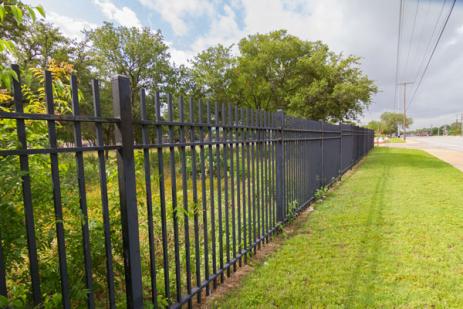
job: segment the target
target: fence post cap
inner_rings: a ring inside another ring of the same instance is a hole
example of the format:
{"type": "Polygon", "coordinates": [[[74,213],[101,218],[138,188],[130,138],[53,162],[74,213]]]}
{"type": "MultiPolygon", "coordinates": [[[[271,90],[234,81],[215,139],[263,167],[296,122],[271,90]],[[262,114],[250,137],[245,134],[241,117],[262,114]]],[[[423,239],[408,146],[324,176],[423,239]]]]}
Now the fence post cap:
{"type": "Polygon", "coordinates": [[[117,75],[113,75],[111,78],[112,81],[117,80],[124,79],[129,80],[129,78],[127,76],[119,74],[115,74],[117,75]]]}

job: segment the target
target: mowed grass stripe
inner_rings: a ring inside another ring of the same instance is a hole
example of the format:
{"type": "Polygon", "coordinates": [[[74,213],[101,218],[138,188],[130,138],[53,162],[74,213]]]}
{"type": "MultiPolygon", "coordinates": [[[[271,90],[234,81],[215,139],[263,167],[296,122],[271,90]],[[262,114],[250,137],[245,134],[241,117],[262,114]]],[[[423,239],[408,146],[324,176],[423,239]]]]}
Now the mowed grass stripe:
{"type": "Polygon", "coordinates": [[[331,307],[344,306],[357,308],[362,307],[463,307],[463,176],[460,171],[422,151],[404,149],[380,148],[374,150],[355,172],[349,176],[322,202],[315,205],[316,209],[298,229],[297,233],[284,241],[283,245],[263,263],[256,266],[255,270],[244,278],[239,288],[230,291],[223,297],[214,301],[214,305],[227,308],[263,307],[306,307],[310,306],[331,307]]]}

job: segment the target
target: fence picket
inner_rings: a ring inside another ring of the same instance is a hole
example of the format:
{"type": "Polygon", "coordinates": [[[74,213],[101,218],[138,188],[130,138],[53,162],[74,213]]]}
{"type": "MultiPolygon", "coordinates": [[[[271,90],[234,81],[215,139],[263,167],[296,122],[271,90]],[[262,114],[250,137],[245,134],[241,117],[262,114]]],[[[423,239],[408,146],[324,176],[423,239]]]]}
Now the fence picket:
{"type": "MultiPolygon", "coordinates": [[[[82,226],[82,234],[83,250],[85,270],[85,276],[88,308],[95,308],[93,287],[92,268],[92,260],[90,250],[90,239],[88,221],[87,199],[86,194],[83,151],[81,150],[77,150],[75,154],[78,181],[79,195],[79,204],[82,216],[83,223],[82,226]]],[[[77,79],[75,75],[71,75],[72,114],[77,117],[80,113],[78,93],[77,79]]],[[[74,143],[76,148],[81,149],[82,147],[82,143],[81,122],[74,122],[74,143]]]]}
{"type": "MultiPolygon", "coordinates": [[[[156,274],[155,239],[153,217],[153,209],[151,183],[150,156],[149,148],[145,147],[143,150],[143,154],[146,198],[148,229],[148,235],[150,263],[151,294],[152,302],[154,309],[158,307],[157,297],[156,274]]],[[[140,116],[142,121],[147,120],[146,99],[146,94],[144,89],[140,89],[140,116]]],[[[142,141],[144,145],[149,145],[149,133],[146,125],[142,125],[142,141]]]]}
{"type": "MultiPolygon", "coordinates": [[[[24,208],[26,230],[28,246],[28,252],[32,291],[33,302],[35,306],[39,305],[42,301],[37,253],[37,247],[35,233],[35,223],[32,203],[31,182],[29,171],[29,158],[27,154],[19,155],[21,173],[23,173],[22,177],[22,188],[24,208]]],[[[16,112],[23,113],[23,97],[21,87],[21,77],[19,67],[18,65],[12,65],[12,68],[17,75],[17,80],[13,80],[13,93],[16,112]]],[[[19,144],[19,147],[24,150],[27,150],[27,140],[25,123],[24,119],[16,119],[16,127],[19,144]]],[[[0,269],[0,295],[6,296],[6,287],[2,249],[0,240],[0,269]]]]}
{"type": "MultiPolygon", "coordinates": [[[[167,94],[165,103],[158,93],[153,94],[155,115],[153,121],[148,118],[147,100],[151,95],[140,89],[140,115],[133,115],[130,82],[125,76],[115,76],[112,81],[113,101],[113,118],[102,117],[99,81],[92,81],[94,116],[80,115],[76,76],[71,77],[72,115],[60,115],[54,111],[52,75],[45,72],[45,87],[47,114],[31,114],[22,112],[21,80],[13,81],[15,110],[11,112],[0,111],[0,119],[15,119],[19,145],[16,149],[0,149],[1,157],[18,156],[22,173],[22,195],[30,277],[31,305],[41,307],[48,292],[41,289],[38,265],[40,261],[36,240],[29,165],[29,155],[46,154],[50,156],[50,163],[62,304],[63,308],[70,308],[74,296],[69,282],[66,244],[74,240],[64,233],[58,153],[74,153],[82,218],[83,266],[82,278],[88,308],[104,306],[115,309],[119,302],[117,286],[126,289],[126,306],[130,308],[144,308],[144,291],[150,292],[149,300],[155,308],[167,306],[176,308],[201,302],[204,290],[207,296],[234,271],[272,237],[279,228],[313,200],[316,189],[333,183],[373,148],[373,131],[349,125],[337,125],[285,116],[283,111],[270,112],[217,103],[211,108],[209,100],[203,111],[203,102],[190,100],[186,112],[182,96],[174,107],[172,95],[167,94]],[[104,252],[92,252],[88,214],[90,207],[89,181],[85,182],[84,163],[88,164],[85,152],[96,152],[101,205],[104,252]],[[117,150],[117,169],[121,223],[118,227],[110,226],[112,209],[109,205],[107,167],[111,162],[104,154],[110,150],[117,150]],[[28,149],[25,128],[26,121],[47,121],[49,148],[28,149]],[[74,144],[66,148],[57,135],[57,126],[62,122],[72,123],[74,130],[74,144]],[[117,253],[113,257],[112,229],[122,228],[123,275],[117,253]],[[95,125],[95,144],[90,146],[84,143],[83,122],[95,125]],[[137,175],[143,178],[146,209],[139,209],[137,203],[137,175]],[[103,140],[104,124],[115,124],[115,143],[103,140]],[[91,270],[100,254],[104,254],[105,273],[91,270]],[[136,165],[135,154],[138,148],[142,150],[143,165],[136,165]],[[105,282],[107,289],[100,289],[97,280],[105,282]],[[156,149],[157,156],[150,157],[150,149],[156,149]],[[150,128],[154,128],[155,136],[150,137],[150,128]],[[141,139],[137,138],[138,128],[141,128],[141,139]],[[140,246],[141,240],[149,242],[146,246],[140,246]],[[170,166],[164,171],[165,159],[170,166]],[[173,263],[168,260],[171,253],[174,257],[173,263]],[[139,229],[139,223],[148,229],[139,229]]],[[[7,289],[10,259],[5,240],[9,228],[1,226],[0,240],[0,296],[13,297],[14,291],[7,289]]]]}
{"type": "MultiPolygon", "coordinates": [[[[109,208],[107,182],[106,167],[105,154],[103,148],[98,151],[98,165],[100,185],[100,191],[102,206],[104,232],[106,271],[106,280],[108,292],[109,305],[110,309],[116,308],[115,291],[114,280],[113,261],[111,237],[109,208]]],[[[100,95],[99,84],[98,80],[92,80],[92,94],[93,98],[94,114],[97,118],[101,117],[100,95]]],[[[96,129],[96,142],[98,147],[103,147],[104,145],[103,132],[102,123],[95,123],[96,129]]]]}
{"type": "MultiPolygon", "coordinates": [[[[70,308],[70,291],[67,267],[66,248],[65,244],[64,227],[63,214],[61,196],[61,189],[59,171],[58,154],[52,151],[50,155],[51,175],[53,191],[53,200],[54,206],[56,231],[58,246],[59,264],[61,283],[62,304],[65,309],[70,308]]],[[[45,73],[45,88],[47,108],[47,112],[50,116],[54,114],[53,83],[51,72],[47,71],[45,73]]],[[[56,125],[54,120],[47,120],[49,144],[51,150],[58,149],[57,142],[56,125]]]]}

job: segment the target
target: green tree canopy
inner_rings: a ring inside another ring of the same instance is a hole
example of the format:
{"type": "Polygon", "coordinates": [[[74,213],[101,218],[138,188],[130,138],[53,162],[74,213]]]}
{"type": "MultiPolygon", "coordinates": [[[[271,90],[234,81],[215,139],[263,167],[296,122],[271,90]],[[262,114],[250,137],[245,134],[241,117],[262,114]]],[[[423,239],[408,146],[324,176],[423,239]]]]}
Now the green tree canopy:
{"type": "Polygon", "coordinates": [[[357,57],[344,57],[329,50],[328,46],[320,42],[310,42],[288,34],[283,29],[266,34],[251,35],[241,41],[239,45],[241,55],[238,59],[237,71],[239,88],[245,95],[246,101],[256,107],[272,110],[283,109],[295,116],[304,117],[320,120],[340,121],[354,119],[370,104],[372,94],[376,92],[376,86],[358,69],[359,61],[357,57]]]}
{"type": "MultiPolygon", "coordinates": [[[[387,112],[383,112],[385,113],[382,113],[380,118],[383,125],[383,133],[386,134],[392,134],[396,132],[397,132],[397,127],[403,127],[403,121],[404,121],[402,113],[387,112]]],[[[413,119],[409,117],[407,117],[405,125],[406,129],[407,128],[413,123],[413,119]]]]}
{"type": "Polygon", "coordinates": [[[191,62],[191,77],[194,82],[194,93],[196,96],[211,97],[221,102],[225,102],[229,100],[231,95],[230,88],[232,80],[231,70],[234,66],[235,60],[231,53],[231,47],[226,47],[220,44],[214,47],[211,47],[195,56],[191,62]]]}
{"type": "Polygon", "coordinates": [[[461,132],[462,126],[460,122],[456,121],[457,122],[454,122],[449,125],[448,132],[449,135],[461,135],[461,132]]]}
{"type": "Polygon", "coordinates": [[[47,68],[48,62],[51,59],[64,61],[68,61],[68,54],[71,41],[61,33],[59,29],[50,24],[38,21],[27,28],[21,33],[21,39],[17,41],[15,50],[13,54],[16,59],[18,64],[22,67],[39,67],[43,70],[47,68]]]}
{"type": "Polygon", "coordinates": [[[367,124],[367,128],[368,128],[375,131],[375,134],[379,135],[383,134],[384,127],[383,129],[383,127],[384,125],[382,121],[372,120],[367,124]]]}
{"type": "MultiPolygon", "coordinates": [[[[146,27],[142,28],[118,26],[108,23],[86,33],[82,41],[68,39],[56,28],[49,24],[42,22],[15,29],[10,21],[4,23],[5,37],[15,37],[17,47],[12,54],[22,67],[39,67],[44,70],[50,60],[73,64],[73,72],[77,73],[85,95],[82,104],[87,112],[91,112],[91,94],[88,85],[92,77],[102,80],[102,93],[107,99],[110,87],[106,84],[114,74],[126,75],[131,83],[133,108],[138,109],[138,94],[141,87],[151,91],[169,92],[175,95],[187,94],[197,98],[203,98],[271,111],[282,109],[289,115],[332,122],[355,121],[371,103],[372,96],[377,90],[375,84],[361,71],[359,58],[335,53],[320,41],[312,42],[290,35],[284,29],[264,34],[250,35],[242,39],[236,47],[219,45],[211,47],[197,54],[190,62],[189,66],[176,66],[172,63],[167,45],[160,31],[153,31],[146,27]]],[[[9,19],[15,19],[11,13],[9,19]]]]}
{"type": "Polygon", "coordinates": [[[288,34],[284,29],[266,34],[255,34],[242,39],[238,44],[239,56],[231,56],[231,47],[216,46],[198,54],[192,62],[192,77],[199,93],[210,96],[219,101],[231,100],[240,105],[274,111],[282,108],[291,115],[315,119],[336,121],[355,120],[371,102],[371,97],[378,89],[359,69],[359,59],[353,56],[345,57],[329,50],[328,46],[320,42],[310,42],[288,34]]]}
{"type": "Polygon", "coordinates": [[[0,1],[0,86],[5,86],[5,88],[9,88],[12,77],[16,78],[16,73],[7,66],[5,64],[9,57],[16,52],[16,46],[21,39],[21,34],[36,21],[37,13],[44,17],[45,13],[43,7],[39,5],[34,7],[35,6],[28,5],[16,0],[7,0],[5,1],[0,1]]]}
{"type": "Polygon", "coordinates": [[[88,32],[87,35],[91,43],[92,56],[95,60],[96,67],[102,78],[108,79],[115,74],[119,74],[127,76],[130,80],[133,92],[132,95],[132,102],[136,102],[136,98],[140,89],[145,88],[152,90],[161,90],[166,86],[166,82],[172,73],[168,48],[160,31],[154,32],[146,27],[142,29],[134,27],[115,26],[111,23],[105,23],[104,25],[88,32]]]}

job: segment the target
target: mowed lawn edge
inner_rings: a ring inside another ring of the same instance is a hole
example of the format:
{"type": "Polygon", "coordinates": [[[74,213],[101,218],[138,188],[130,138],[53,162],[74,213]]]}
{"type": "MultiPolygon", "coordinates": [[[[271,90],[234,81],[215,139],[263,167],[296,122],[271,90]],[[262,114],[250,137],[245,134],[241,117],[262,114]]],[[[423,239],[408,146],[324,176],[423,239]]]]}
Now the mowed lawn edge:
{"type": "Polygon", "coordinates": [[[463,244],[463,173],[444,162],[420,150],[385,148],[376,148],[366,159],[356,171],[330,192],[324,201],[315,204],[315,209],[300,226],[294,235],[285,240],[279,249],[263,262],[255,266],[255,270],[244,277],[238,287],[213,300],[208,306],[225,308],[266,307],[369,307],[463,307],[463,244]]]}

